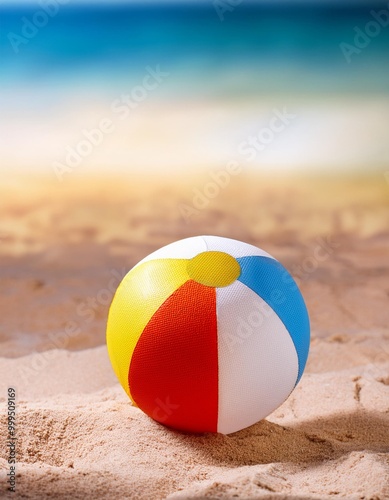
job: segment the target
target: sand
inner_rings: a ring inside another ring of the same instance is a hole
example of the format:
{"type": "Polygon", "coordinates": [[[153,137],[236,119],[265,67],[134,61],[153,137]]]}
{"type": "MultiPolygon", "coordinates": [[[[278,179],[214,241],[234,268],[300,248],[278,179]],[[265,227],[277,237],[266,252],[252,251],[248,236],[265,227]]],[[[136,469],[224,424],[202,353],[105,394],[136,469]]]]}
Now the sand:
{"type": "Polygon", "coordinates": [[[200,498],[322,499],[336,498],[381,500],[389,497],[389,230],[389,187],[384,178],[303,180],[258,178],[244,172],[188,221],[183,218],[179,204],[191,204],[193,187],[201,189],[209,180],[207,171],[200,175],[177,179],[173,185],[165,179],[101,179],[74,177],[61,184],[51,179],[14,179],[0,187],[1,222],[0,229],[0,401],[1,405],[0,460],[1,498],[62,499],[106,498],[173,499],[200,498]],[[232,435],[192,435],[172,431],[154,422],[132,405],[114,376],[105,347],[105,324],[112,293],[124,273],[147,253],[170,241],[197,234],[219,234],[258,244],[285,264],[299,283],[309,309],[312,326],[312,345],[307,367],[301,381],[287,401],[265,420],[232,435]],[[8,386],[16,388],[16,425],[17,446],[16,493],[7,492],[8,454],[5,410],[8,386]]]}

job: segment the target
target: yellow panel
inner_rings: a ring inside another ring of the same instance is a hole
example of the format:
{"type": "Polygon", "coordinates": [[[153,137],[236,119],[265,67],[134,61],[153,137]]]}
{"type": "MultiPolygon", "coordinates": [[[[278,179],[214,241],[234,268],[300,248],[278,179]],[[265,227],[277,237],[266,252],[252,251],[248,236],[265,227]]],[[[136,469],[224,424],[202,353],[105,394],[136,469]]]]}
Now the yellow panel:
{"type": "Polygon", "coordinates": [[[172,293],[189,279],[187,271],[188,259],[159,259],[146,262],[131,270],[122,281],[117,290],[110,308],[107,327],[107,344],[109,356],[115,372],[121,384],[132,399],[128,386],[128,373],[132,355],[139,338],[151,317],[172,293]]]}
{"type": "Polygon", "coordinates": [[[227,253],[219,251],[207,251],[198,254],[198,255],[188,261],[188,273],[191,279],[201,284],[213,287],[224,287],[233,283],[240,275],[241,271],[240,266],[236,259],[227,253]]]}

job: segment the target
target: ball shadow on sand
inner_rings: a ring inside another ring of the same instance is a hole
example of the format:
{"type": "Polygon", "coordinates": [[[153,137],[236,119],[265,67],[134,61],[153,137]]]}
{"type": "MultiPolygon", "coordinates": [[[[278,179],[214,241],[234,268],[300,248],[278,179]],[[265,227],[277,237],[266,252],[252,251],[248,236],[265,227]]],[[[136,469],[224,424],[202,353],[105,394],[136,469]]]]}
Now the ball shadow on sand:
{"type": "Polygon", "coordinates": [[[360,450],[376,452],[389,452],[389,417],[385,418],[367,411],[355,411],[357,412],[337,414],[286,426],[280,425],[264,420],[248,428],[230,435],[200,435],[196,437],[176,433],[176,439],[186,442],[187,446],[192,447],[203,456],[207,463],[214,465],[234,465],[238,466],[279,462],[297,464],[315,464],[331,459],[335,459],[350,452],[360,450]]]}

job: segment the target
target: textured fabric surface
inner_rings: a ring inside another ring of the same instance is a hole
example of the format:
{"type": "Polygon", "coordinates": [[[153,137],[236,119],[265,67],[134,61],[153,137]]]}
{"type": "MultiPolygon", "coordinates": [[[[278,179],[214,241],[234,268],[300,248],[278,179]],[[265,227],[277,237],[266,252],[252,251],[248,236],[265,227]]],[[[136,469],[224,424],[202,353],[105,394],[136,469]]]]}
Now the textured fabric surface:
{"type": "Polygon", "coordinates": [[[193,258],[188,262],[187,270],[190,278],[199,283],[213,287],[223,287],[231,284],[240,276],[241,270],[237,260],[227,253],[218,251],[207,251],[199,254],[193,258]]]}
{"type": "Polygon", "coordinates": [[[133,401],[152,418],[168,426],[187,431],[231,433],[253,424],[275,410],[288,396],[302,375],[309,350],[309,319],[303,298],[294,280],[281,264],[262,250],[242,242],[214,236],[200,236],[176,242],[155,252],[144,259],[125,276],[114,297],[108,318],[107,341],[110,358],[120,382],[133,401]]]}
{"type": "Polygon", "coordinates": [[[285,268],[277,260],[264,257],[253,256],[255,257],[246,257],[237,259],[243,269],[239,280],[250,288],[267,302],[278,315],[284,324],[292,339],[298,355],[299,367],[297,382],[299,381],[304,370],[308,355],[310,338],[310,326],[308,314],[304,300],[296,284],[291,276],[285,268]]]}
{"type": "Polygon", "coordinates": [[[216,289],[218,344],[219,382],[218,430],[222,433],[231,433],[253,424],[267,416],[285,400],[292,390],[297,379],[298,362],[295,348],[288,332],[276,313],[269,307],[267,303],[248,287],[237,281],[228,287],[216,289]]]}
{"type": "Polygon", "coordinates": [[[217,432],[218,384],[218,363],[216,309],[216,289],[202,285],[190,280],[173,293],[153,316],[140,337],[132,357],[129,374],[129,384],[136,403],[151,417],[160,422],[178,429],[189,431],[201,431],[217,432]]]}
{"type": "Polygon", "coordinates": [[[117,290],[110,308],[107,327],[107,347],[114,370],[122,386],[133,400],[128,383],[128,373],[129,365],[133,351],[140,336],[152,316],[169,296],[188,279],[186,268],[187,260],[153,260],[131,270],[122,281],[117,290]]]}
{"type": "Polygon", "coordinates": [[[182,239],[162,247],[148,255],[135,265],[133,269],[148,261],[159,259],[190,259],[198,254],[207,250],[206,242],[202,236],[193,237],[182,239]]]}
{"type": "Polygon", "coordinates": [[[270,254],[259,248],[247,243],[232,239],[218,236],[205,235],[201,237],[205,241],[206,246],[205,250],[212,251],[222,251],[228,253],[234,257],[238,258],[246,256],[262,256],[274,259],[270,254]]]}

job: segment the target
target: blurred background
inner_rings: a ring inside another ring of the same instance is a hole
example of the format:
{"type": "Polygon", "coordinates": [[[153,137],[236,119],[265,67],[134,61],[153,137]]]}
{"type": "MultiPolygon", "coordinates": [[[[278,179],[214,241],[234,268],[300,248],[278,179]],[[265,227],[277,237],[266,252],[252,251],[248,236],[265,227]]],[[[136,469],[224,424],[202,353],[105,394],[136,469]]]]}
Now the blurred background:
{"type": "Polygon", "coordinates": [[[334,1],[323,0],[255,1],[217,0],[156,2],[57,0],[1,1],[1,108],[2,164],[13,169],[38,170],[49,174],[54,161],[65,162],[67,147],[75,148],[84,137],[81,131],[95,129],[103,118],[111,119],[113,132],[104,135],[104,140],[84,158],[74,174],[152,169],[160,172],[217,166],[235,158],[252,167],[272,172],[278,170],[364,171],[386,167],[389,159],[389,23],[387,2],[346,0],[334,1]],[[239,151],[240,143],[269,125],[275,109],[286,110],[295,117],[250,163],[239,151]],[[147,67],[164,72],[154,89],[143,92],[138,88],[147,73],[147,67]],[[132,107],[122,104],[123,97],[133,94],[140,100],[132,107]]]}
{"type": "MultiPolygon", "coordinates": [[[[119,279],[146,254],[174,240],[198,234],[214,234],[240,239],[262,247],[286,264],[300,284],[312,315],[314,339],[326,338],[342,328],[342,334],[367,329],[381,335],[389,320],[383,317],[387,306],[389,200],[389,6],[387,2],[344,0],[235,1],[225,0],[139,2],[127,1],[28,0],[0,2],[1,91],[0,96],[0,318],[0,343],[6,355],[13,356],[55,348],[79,349],[104,343],[106,312],[119,279]],[[324,260],[315,258],[319,237],[328,242],[324,260]],[[62,334],[72,320],[77,326],[77,335],[62,334]]],[[[320,369],[320,359],[313,358],[312,369],[320,369]]]]}

